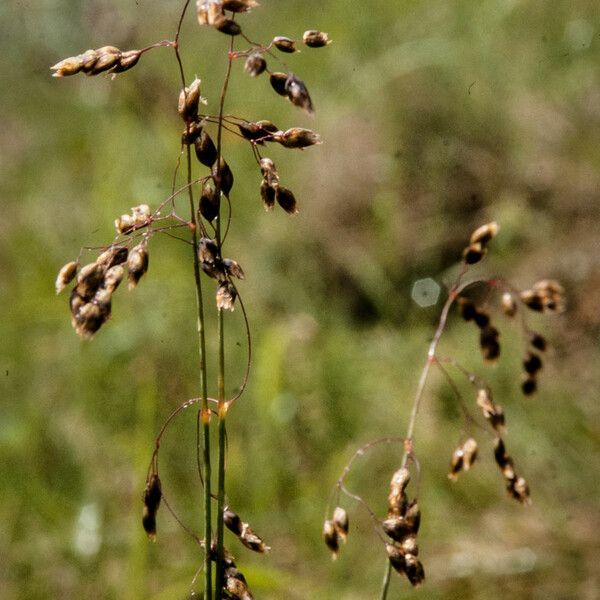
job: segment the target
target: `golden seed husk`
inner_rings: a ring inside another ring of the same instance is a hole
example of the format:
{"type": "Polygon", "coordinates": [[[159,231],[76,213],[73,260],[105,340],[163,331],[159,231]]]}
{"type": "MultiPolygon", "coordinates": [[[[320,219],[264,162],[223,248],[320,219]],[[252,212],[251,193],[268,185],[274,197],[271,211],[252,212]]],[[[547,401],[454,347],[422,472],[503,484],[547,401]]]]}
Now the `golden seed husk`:
{"type": "Polygon", "coordinates": [[[128,285],[129,289],[135,288],[143,275],[147,272],[149,260],[146,243],[143,241],[131,250],[127,261],[128,275],[128,285]]]}
{"type": "Polygon", "coordinates": [[[104,279],[103,285],[105,289],[112,293],[114,292],[121,282],[124,276],[124,268],[120,265],[115,265],[107,270],[104,279]]]}
{"type": "Polygon", "coordinates": [[[492,238],[496,236],[499,231],[499,225],[495,222],[491,222],[480,227],[476,229],[473,233],[470,238],[470,245],[481,244],[484,248],[487,244],[492,238]]]}
{"type": "Polygon", "coordinates": [[[292,53],[296,52],[295,41],[289,37],[281,36],[276,36],[272,41],[272,43],[276,48],[282,52],[287,53],[292,53]]]}
{"type": "Polygon", "coordinates": [[[303,43],[307,46],[312,48],[316,48],[323,47],[331,43],[327,33],[316,30],[306,30],[303,35],[303,43]]]}
{"type": "Polygon", "coordinates": [[[77,261],[71,261],[63,266],[59,271],[56,280],[55,284],[56,294],[59,294],[75,277],[79,264],[77,261]]]}
{"type": "Polygon", "coordinates": [[[504,292],[501,299],[501,304],[502,310],[505,315],[509,317],[514,317],[517,311],[517,303],[513,295],[509,292],[504,292]]]}
{"type": "Polygon", "coordinates": [[[341,507],[336,507],[334,511],[333,518],[333,523],[341,539],[346,542],[349,529],[349,518],[346,510],[341,507]]]}

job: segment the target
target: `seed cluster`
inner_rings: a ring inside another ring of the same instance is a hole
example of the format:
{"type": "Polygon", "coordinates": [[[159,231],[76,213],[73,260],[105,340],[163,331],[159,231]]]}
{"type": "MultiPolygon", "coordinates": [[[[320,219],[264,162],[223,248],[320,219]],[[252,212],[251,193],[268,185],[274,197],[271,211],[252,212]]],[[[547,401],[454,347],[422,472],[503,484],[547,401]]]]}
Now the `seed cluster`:
{"type": "MultiPolygon", "coordinates": [[[[246,579],[242,572],[238,570],[237,566],[233,557],[224,548],[223,565],[223,591],[222,589],[223,598],[227,598],[231,600],[253,600],[253,596],[249,589],[246,579]]],[[[210,552],[211,560],[217,563],[217,552],[216,545],[212,544],[210,552]]]]}
{"type": "Polygon", "coordinates": [[[527,505],[531,503],[530,496],[530,491],[527,483],[525,479],[517,475],[514,468],[514,464],[512,459],[506,450],[502,437],[496,437],[494,445],[494,457],[499,467],[506,482],[507,490],[511,496],[523,504],[527,505]]]}
{"type": "Polygon", "coordinates": [[[76,332],[83,337],[88,338],[92,337],[111,316],[111,304],[112,296],[124,277],[125,271],[123,265],[127,265],[129,285],[130,289],[136,287],[140,279],[146,272],[148,268],[148,254],[145,240],[129,251],[125,246],[115,245],[110,247],[99,256],[95,262],[87,264],[78,271],[79,265],[77,261],[70,262],[63,266],[58,274],[56,282],[56,290],[57,294],[76,278],[76,284],[70,295],[70,307],[72,318],[72,324],[76,332]]]}
{"type": "Polygon", "coordinates": [[[409,502],[405,491],[410,479],[410,472],[406,467],[402,467],[393,474],[390,484],[390,493],[388,497],[388,518],[382,522],[383,529],[387,536],[393,540],[391,543],[386,543],[386,550],[390,564],[399,574],[405,574],[413,587],[421,584],[425,578],[423,565],[417,558],[419,551],[417,541],[417,534],[420,526],[421,514],[416,498],[409,502]]]}
{"type": "Polygon", "coordinates": [[[142,53],[142,50],[135,50],[123,51],[113,46],[105,46],[97,49],[90,49],[79,55],[66,58],[50,68],[53,72],[53,77],[61,77],[70,76],[82,72],[89,76],[98,75],[102,73],[120,73],[129,70],[137,64],[142,53]]]}
{"type": "Polygon", "coordinates": [[[462,318],[466,321],[473,321],[480,330],[479,343],[482,354],[485,360],[491,362],[495,361],[500,355],[499,331],[491,322],[490,316],[486,310],[477,307],[472,301],[462,297],[458,299],[462,318]]]}

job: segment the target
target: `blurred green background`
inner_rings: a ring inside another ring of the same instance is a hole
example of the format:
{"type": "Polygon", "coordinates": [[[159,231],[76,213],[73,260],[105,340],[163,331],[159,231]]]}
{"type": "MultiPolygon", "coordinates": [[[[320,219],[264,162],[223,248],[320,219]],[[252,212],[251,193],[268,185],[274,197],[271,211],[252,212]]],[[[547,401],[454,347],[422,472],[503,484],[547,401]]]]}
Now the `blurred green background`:
{"type": "MultiPolygon", "coordinates": [[[[242,18],[249,37],[266,41],[275,34],[299,37],[306,28],[321,28],[335,40],[330,47],[285,58],[311,90],[318,114],[312,120],[275,95],[264,76],[252,81],[236,63],[226,110],[240,116],[314,128],[326,142],[305,152],[269,149],[283,181],[299,198],[301,214],[264,213],[258,193],[260,178],[247,146],[228,136],[224,152],[235,174],[234,219],[226,253],[240,262],[248,275],[240,287],[251,319],[255,357],[249,390],[230,412],[228,480],[229,503],[274,547],[269,556],[253,556],[230,537],[227,542],[257,599],[377,599],[385,555],[365,513],[349,501],[352,535],[335,564],[321,542],[322,521],[334,481],[357,447],[377,437],[404,434],[417,381],[442,302],[424,309],[410,297],[415,282],[429,276],[446,285],[472,228],[495,218],[503,227],[488,260],[475,271],[485,277],[500,275],[524,289],[543,276],[561,279],[568,292],[568,311],[559,317],[531,318],[552,342],[536,398],[524,399],[519,392],[522,341],[518,324],[495,317],[502,331],[503,356],[497,365],[482,365],[475,330],[453,314],[441,349],[489,380],[508,417],[507,445],[532,489],[533,505],[526,509],[507,498],[484,436],[481,464],[453,485],[445,477],[449,459],[463,426],[453,393],[436,373],[430,380],[416,432],[416,450],[422,466],[420,554],[429,578],[417,591],[395,575],[389,598],[476,599],[600,599],[600,428],[599,424],[600,344],[600,16],[596,0],[367,1],[263,0],[261,8],[242,18]]],[[[66,296],[54,297],[53,283],[59,266],[76,257],[81,245],[102,245],[113,239],[113,219],[141,201],[156,206],[169,192],[182,127],[175,109],[179,86],[175,60],[167,48],[149,52],[135,69],[113,81],[109,77],[52,79],[48,67],[64,57],[107,44],[133,49],[173,35],[181,3],[143,0],[4,0],[0,5],[0,181],[3,212],[0,222],[0,400],[0,596],[1,600],[58,598],[147,599],[186,598],[202,555],[163,507],[157,544],[149,544],[140,525],[141,495],[156,432],[173,407],[198,393],[193,281],[188,247],[167,238],[152,240],[149,272],[135,292],[120,289],[113,303],[113,318],[91,343],[79,340],[70,327],[66,296]]],[[[201,529],[201,490],[195,470],[195,414],[189,410],[176,420],[161,449],[161,475],[166,496],[188,526],[201,529]]],[[[181,36],[188,77],[200,76],[213,113],[226,64],[226,37],[209,29],[199,29],[190,13],[181,36]]],[[[348,481],[383,516],[390,476],[401,458],[401,448],[385,447],[360,460],[348,481]]],[[[240,311],[227,318],[228,393],[238,387],[246,360],[240,311]]],[[[473,391],[457,378],[467,404],[474,406],[473,391]]]]}

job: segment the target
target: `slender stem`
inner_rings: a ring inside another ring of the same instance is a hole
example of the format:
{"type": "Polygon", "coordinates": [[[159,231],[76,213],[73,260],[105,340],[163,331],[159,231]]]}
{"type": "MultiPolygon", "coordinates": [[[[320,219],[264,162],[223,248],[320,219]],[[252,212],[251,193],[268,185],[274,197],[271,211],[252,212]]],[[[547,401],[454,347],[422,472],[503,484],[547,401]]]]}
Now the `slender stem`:
{"type": "Polygon", "coordinates": [[[390,583],[391,571],[392,568],[390,563],[387,561],[384,574],[381,593],[380,600],[386,600],[390,583]]]}
{"type": "MultiPolygon", "coordinates": [[[[217,565],[215,591],[215,600],[220,600],[224,581],[223,572],[224,540],[224,533],[223,514],[225,498],[226,421],[227,407],[225,396],[225,350],[223,309],[218,308],[218,343],[219,349],[218,390],[217,396],[218,402],[218,472],[217,513],[217,565]]],[[[228,55],[228,63],[220,100],[217,136],[217,166],[216,191],[219,198],[221,194],[221,180],[220,165],[222,149],[222,133],[224,126],[224,107],[232,66],[234,41],[235,37],[231,36],[228,55]]],[[[217,217],[216,238],[220,256],[222,256],[221,215],[220,210],[217,217]]]]}
{"type": "MultiPolygon", "coordinates": [[[[204,532],[205,546],[204,569],[204,600],[212,600],[212,573],[211,550],[212,533],[211,514],[211,471],[210,448],[210,411],[208,405],[205,330],[205,324],[200,269],[198,235],[198,223],[191,183],[192,179],[191,150],[188,143],[186,150],[187,179],[190,209],[190,221],[193,225],[192,230],[192,246],[197,309],[197,328],[199,344],[199,355],[201,406],[198,417],[202,424],[203,436],[204,492],[204,532]]],[[[179,50],[179,37],[183,20],[191,0],[186,0],[180,18],[175,39],[174,49],[179,67],[183,89],[185,89],[185,74],[179,50]]]]}

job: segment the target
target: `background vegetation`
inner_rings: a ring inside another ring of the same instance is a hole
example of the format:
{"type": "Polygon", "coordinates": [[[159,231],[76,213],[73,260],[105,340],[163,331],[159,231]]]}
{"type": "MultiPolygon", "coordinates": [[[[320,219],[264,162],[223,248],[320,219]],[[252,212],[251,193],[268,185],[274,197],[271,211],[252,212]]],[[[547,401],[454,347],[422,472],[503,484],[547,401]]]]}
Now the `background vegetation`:
{"type": "MultiPolygon", "coordinates": [[[[258,183],[248,148],[231,138],[226,155],[236,175],[234,224],[227,253],[241,262],[248,276],[241,289],[250,312],[256,354],[250,390],[230,414],[228,497],[274,548],[266,558],[250,556],[229,539],[257,599],[375,599],[383,571],[384,552],[363,513],[353,510],[350,542],[333,565],[319,537],[330,488],[355,448],[377,436],[404,434],[412,396],[440,305],[422,309],[410,298],[414,281],[430,276],[443,283],[473,227],[495,218],[503,229],[482,272],[502,275],[524,288],[543,276],[559,278],[568,289],[569,312],[543,322],[553,343],[537,397],[523,400],[519,391],[520,337],[514,324],[502,322],[503,359],[494,367],[482,366],[473,329],[453,318],[442,349],[488,377],[507,412],[509,448],[532,487],[533,506],[526,509],[507,499],[488,451],[477,468],[453,486],[446,478],[447,463],[462,426],[455,403],[443,380],[432,380],[417,430],[417,451],[423,466],[421,550],[429,581],[419,591],[395,577],[391,598],[476,599],[599,599],[600,519],[597,490],[600,473],[599,385],[600,381],[600,144],[600,17],[594,0],[384,1],[262,0],[263,7],[245,18],[248,35],[265,40],[276,34],[299,36],[306,28],[321,27],[336,41],[328,50],[301,53],[293,64],[310,89],[318,111],[314,122],[285,104],[262,78],[250,81],[236,64],[229,109],[233,113],[317,129],[327,143],[302,154],[274,150],[272,156],[301,203],[298,217],[262,212],[258,183]]],[[[162,509],[157,544],[148,543],[140,525],[141,492],[154,438],[162,420],[177,403],[197,394],[194,297],[188,248],[163,240],[150,245],[150,271],[135,294],[120,290],[113,304],[113,318],[92,343],[82,343],[71,330],[66,299],[53,297],[56,269],[76,255],[80,246],[106,243],[113,235],[112,219],[142,201],[154,206],[167,195],[179,141],[176,64],[169,50],[150,52],[133,71],[119,78],[52,80],[47,67],[61,58],[109,43],[127,49],[172,36],[181,3],[122,0],[4,0],[0,5],[0,180],[3,216],[0,222],[0,400],[0,597],[4,600],[61,598],[182,599],[201,560],[198,549],[162,509]]],[[[165,442],[161,461],[166,494],[188,524],[200,525],[201,492],[195,475],[195,424],[192,412],[181,417],[165,442]]],[[[185,58],[204,81],[203,91],[214,107],[225,66],[225,36],[199,29],[190,17],[184,30],[185,58]]],[[[400,450],[375,452],[348,482],[384,511],[389,476],[398,463],[400,450]]],[[[228,322],[232,390],[243,370],[243,332],[237,311],[228,322]]]]}

